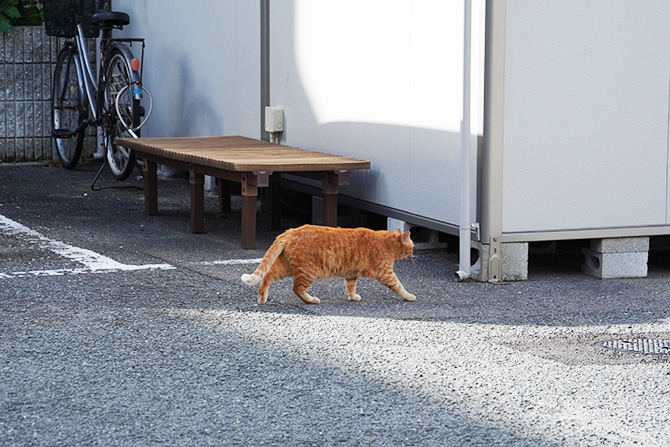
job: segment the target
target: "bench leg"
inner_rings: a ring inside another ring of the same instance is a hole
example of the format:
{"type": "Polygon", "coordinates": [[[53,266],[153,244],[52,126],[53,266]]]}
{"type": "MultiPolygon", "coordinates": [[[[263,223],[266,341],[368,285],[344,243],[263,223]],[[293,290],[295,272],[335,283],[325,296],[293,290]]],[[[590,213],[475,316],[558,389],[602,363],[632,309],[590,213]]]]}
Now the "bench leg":
{"type": "Polygon", "coordinates": [[[157,193],[157,163],[148,160],[147,157],[143,157],[143,164],[144,189],[145,201],[145,213],[149,215],[154,215],[158,214],[157,193]]]}
{"type": "Polygon", "coordinates": [[[323,225],[328,226],[337,227],[337,194],[324,193],[323,200],[323,225]]]}
{"type": "MultiPolygon", "coordinates": [[[[250,184],[249,180],[253,180],[246,174],[242,176],[242,183],[241,187],[242,191],[242,218],[241,227],[242,249],[251,249],[255,248],[256,222],[256,205],[258,194],[258,186],[250,184]]],[[[255,184],[255,181],[250,182],[255,184]]]]}
{"type": "Polygon", "coordinates": [[[204,233],[204,175],[196,173],[193,167],[190,170],[191,200],[191,208],[190,212],[191,216],[191,231],[194,233],[204,233]]]}

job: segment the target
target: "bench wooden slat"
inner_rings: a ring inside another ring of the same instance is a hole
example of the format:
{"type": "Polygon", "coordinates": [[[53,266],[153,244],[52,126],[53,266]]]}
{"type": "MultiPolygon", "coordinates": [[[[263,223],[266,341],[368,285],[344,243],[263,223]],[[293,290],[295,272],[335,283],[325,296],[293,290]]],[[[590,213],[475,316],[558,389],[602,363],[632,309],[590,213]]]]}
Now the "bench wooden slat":
{"type": "Polygon", "coordinates": [[[369,169],[370,165],[369,161],[280,145],[239,136],[205,137],[117,139],[117,144],[131,149],[188,163],[194,163],[217,168],[240,172],[257,171],[288,172],[363,169],[369,169]]]}
{"type": "Polygon", "coordinates": [[[144,160],[145,196],[145,211],[149,214],[157,214],[157,163],[163,163],[190,171],[191,197],[191,228],[194,233],[204,232],[203,175],[209,175],[242,183],[242,246],[247,249],[255,247],[256,203],[259,187],[269,186],[269,172],[292,172],[319,179],[322,183],[323,221],[325,225],[337,225],[337,201],[338,185],[348,183],[348,170],[370,169],[370,161],[285,146],[239,136],[204,137],[117,139],[117,144],[137,151],[144,160]]]}

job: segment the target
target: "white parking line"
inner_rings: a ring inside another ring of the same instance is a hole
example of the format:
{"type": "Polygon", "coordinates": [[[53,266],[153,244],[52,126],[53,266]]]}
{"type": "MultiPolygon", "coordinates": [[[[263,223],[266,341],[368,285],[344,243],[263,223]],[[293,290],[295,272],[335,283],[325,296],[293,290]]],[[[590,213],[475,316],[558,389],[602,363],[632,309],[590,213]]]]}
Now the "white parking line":
{"type": "Polygon", "coordinates": [[[30,244],[35,244],[38,248],[50,251],[60,256],[83,265],[81,268],[25,271],[6,273],[0,273],[0,279],[34,276],[55,276],[72,274],[129,271],[159,269],[164,270],[176,268],[169,264],[158,264],[132,265],[124,264],[90,250],[66,244],[62,242],[48,238],[37,232],[0,214],[0,231],[30,244]]]}
{"type": "Polygon", "coordinates": [[[263,258],[257,258],[255,259],[236,259],[226,260],[206,261],[198,262],[197,265],[236,265],[253,264],[257,264],[261,262],[263,258]]]}

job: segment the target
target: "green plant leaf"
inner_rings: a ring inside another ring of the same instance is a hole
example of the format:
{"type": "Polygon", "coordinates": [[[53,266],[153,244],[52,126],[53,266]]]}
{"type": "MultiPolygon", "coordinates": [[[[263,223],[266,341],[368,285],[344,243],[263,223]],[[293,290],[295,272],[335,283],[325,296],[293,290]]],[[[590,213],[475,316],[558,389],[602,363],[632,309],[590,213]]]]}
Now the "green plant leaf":
{"type": "Polygon", "coordinates": [[[12,6],[16,6],[18,4],[18,0],[0,0],[0,13],[5,13],[3,12],[12,6]]]}
{"type": "Polygon", "coordinates": [[[10,30],[10,23],[8,19],[1,17],[0,18],[0,32],[1,32],[5,34],[9,34],[10,30]]]}
{"type": "Polygon", "coordinates": [[[20,16],[20,14],[18,10],[15,6],[11,6],[7,8],[5,12],[6,16],[10,18],[19,18],[20,16]]]}
{"type": "Polygon", "coordinates": [[[26,19],[26,24],[34,26],[42,24],[43,20],[42,11],[36,7],[30,7],[25,9],[26,19]]]}

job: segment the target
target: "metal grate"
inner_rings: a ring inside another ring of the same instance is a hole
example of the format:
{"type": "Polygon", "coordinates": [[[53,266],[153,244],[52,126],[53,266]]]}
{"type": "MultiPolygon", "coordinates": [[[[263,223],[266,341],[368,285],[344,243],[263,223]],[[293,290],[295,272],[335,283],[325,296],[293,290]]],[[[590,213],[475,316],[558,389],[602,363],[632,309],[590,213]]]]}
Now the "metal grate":
{"type": "MultiPolygon", "coordinates": [[[[0,35],[0,162],[17,162],[51,160],[57,158],[51,143],[51,80],[57,54],[63,40],[46,35],[42,26],[27,27],[12,27],[10,35],[0,35]]],[[[89,137],[86,146],[94,147],[95,141],[89,137]]],[[[91,50],[94,51],[94,40],[90,38],[91,50]]]]}
{"type": "Polygon", "coordinates": [[[631,339],[627,339],[609,340],[600,342],[600,346],[604,348],[620,352],[645,354],[666,355],[670,355],[670,339],[640,338],[635,338],[631,339]]]}

